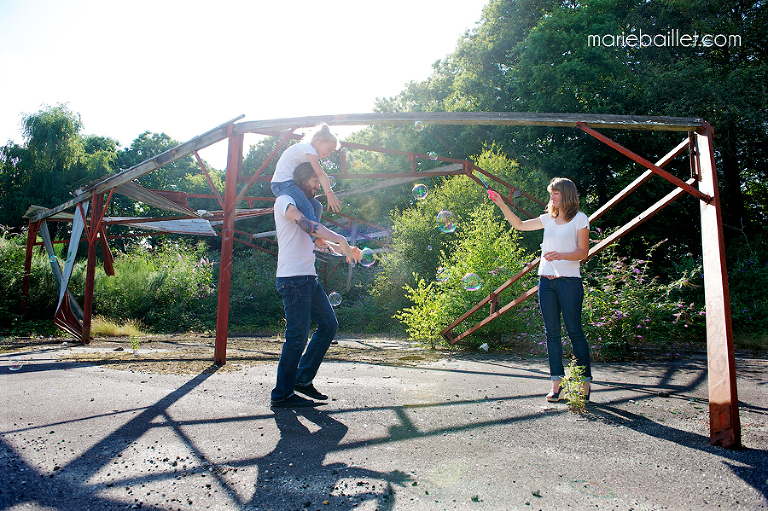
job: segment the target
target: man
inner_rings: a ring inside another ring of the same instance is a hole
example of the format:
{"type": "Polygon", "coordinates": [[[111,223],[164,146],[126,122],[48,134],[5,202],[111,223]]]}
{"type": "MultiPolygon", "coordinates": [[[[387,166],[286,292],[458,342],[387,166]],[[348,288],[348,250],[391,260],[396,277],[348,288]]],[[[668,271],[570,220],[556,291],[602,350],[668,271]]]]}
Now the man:
{"type": "MultiPolygon", "coordinates": [[[[344,237],[305,217],[296,206],[294,199],[287,195],[281,195],[275,200],[274,213],[278,244],[277,289],[283,297],[286,322],[285,339],[277,371],[277,383],[271,394],[271,406],[288,408],[312,406],[317,402],[297,395],[295,391],[316,400],[324,400],[328,397],[315,389],[313,380],[338,327],[336,316],[316,275],[313,237],[325,240],[330,250],[339,255],[344,255],[349,263],[358,263],[362,257],[360,249],[349,245],[344,237]],[[308,344],[311,319],[316,322],[317,328],[308,344]]],[[[308,198],[312,198],[320,187],[320,181],[309,163],[298,165],[294,174],[294,180],[308,198]]]]}

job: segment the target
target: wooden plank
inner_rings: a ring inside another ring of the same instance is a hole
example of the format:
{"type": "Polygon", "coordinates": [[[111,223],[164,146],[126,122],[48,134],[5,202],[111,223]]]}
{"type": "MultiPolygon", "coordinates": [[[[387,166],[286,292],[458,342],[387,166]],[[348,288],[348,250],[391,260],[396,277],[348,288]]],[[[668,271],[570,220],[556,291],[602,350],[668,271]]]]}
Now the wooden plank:
{"type": "Polygon", "coordinates": [[[410,112],[406,113],[385,113],[343,114],[288,118],[242,122],[235,125],[234,133],[254,133],[268,129],[288,129],[313,126],[321,122],[336,126],[407,125],[420,121],[427,125],[490,125],[523,126],[576,127],[579,121],[600,128],[619,129],[677,131],[692,131],[702,126],[703,120],[699,118],[655,116],[635,116],[591,114],[501,112],[433,112],[419,113],[410,112]]]}

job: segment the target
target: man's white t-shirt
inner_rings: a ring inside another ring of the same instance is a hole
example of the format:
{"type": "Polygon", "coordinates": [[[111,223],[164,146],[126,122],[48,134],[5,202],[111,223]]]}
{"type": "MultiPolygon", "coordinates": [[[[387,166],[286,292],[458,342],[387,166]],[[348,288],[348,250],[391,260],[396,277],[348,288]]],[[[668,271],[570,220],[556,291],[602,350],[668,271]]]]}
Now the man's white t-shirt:
{"type": "Polygon", "coordinates": [[[294,173],[296,168],[299,164],[309,162],[308,153],[317,156],[317,151],[311,144],[305,143],[298,143],[287,148],[279,159],[275,171],[271,180],[272,183],[279,183],[294,179],[294,173]]]}
{"type": "MultiPolygon", "coordinates": [[[[544,233],[542,247],[542,254],[550,251],[565,252],[572,252],[578,249],[578,240],[577,233],[580,229],[589,228],[589,218],[582,212],[578,212],[570,222],[560,225],[547,212],[539,217],[544,227],[544,233]]],[[[542,257],[538,270],[538,275],[551,275],[565,277],[580,277],[580,261],[570,261],[566,260],[548,261],[542,257]]]]}
{"type": "Polygon", "coordinates": [[[316,275],[313,239],[295,223],[286,218],[285,213],[289,205],[296,207],[294,199],[287,195],[282,195],[276,198],[274,206],[274,216],[279,247],[276,277],[288,277],[308,275],[316,275]]]}

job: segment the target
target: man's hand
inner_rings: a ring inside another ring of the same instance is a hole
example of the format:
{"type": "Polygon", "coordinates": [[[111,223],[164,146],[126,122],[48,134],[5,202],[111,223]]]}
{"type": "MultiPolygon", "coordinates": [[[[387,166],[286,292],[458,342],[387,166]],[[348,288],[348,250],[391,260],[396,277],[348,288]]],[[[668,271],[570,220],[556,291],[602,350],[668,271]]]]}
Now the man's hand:
{"type": "Polygon", "coordinates": [[[358,247],[354,246],[350,247],[350,245],[345,241],[339,240],[338,244],[329,242],[329,246],[337,253],[346,256],[346,261],[352,264],[356,264],[360,262],[362,258],[362,251],[358,247]]]}

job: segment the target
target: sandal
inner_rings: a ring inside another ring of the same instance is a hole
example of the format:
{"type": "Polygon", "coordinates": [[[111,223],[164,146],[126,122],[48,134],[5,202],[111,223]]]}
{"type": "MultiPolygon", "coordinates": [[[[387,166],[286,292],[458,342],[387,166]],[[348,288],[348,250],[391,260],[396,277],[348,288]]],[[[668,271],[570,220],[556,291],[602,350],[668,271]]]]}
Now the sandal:
{"type": "Polygon", "coordinates": [[[547,394],[546,398],[548,402],[556,402],[564,399],[564,395],[565,389],[560,384],[556,391],[552,391],[548,394],[547,394]]]}

